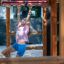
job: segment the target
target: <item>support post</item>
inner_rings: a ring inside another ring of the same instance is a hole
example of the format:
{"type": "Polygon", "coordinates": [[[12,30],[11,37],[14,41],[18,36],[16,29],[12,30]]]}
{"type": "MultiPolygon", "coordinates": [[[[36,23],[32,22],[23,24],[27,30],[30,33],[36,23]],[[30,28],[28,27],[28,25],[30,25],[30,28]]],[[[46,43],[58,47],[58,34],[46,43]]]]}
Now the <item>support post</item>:
{"type": "Polygon", "coordinates": [[[7,6],[6,9],[6,44],[8,48],[10,45],[10,7],[7,6]]]}
{"type": "Polygon", "coordinates": [[[43,28],[42,26],[43,30],[43,35],[42,33],[43,41],[43,55],[46,56],[47,54],[47,26],[46,13],[46,7],[43,7],[43,23],[42,21],[43,28]]]}
{"type": "Polygon", "coordinates": [[[56,0],[50,0],[51,12],[51,56],[57,56],[57,11],[56,0]]]}
{"type": "Polygon", "coordinates": [[[64,0],[60,0],[60,46],[59,44],[60,52],[60,56],[64,57],[64,0]]]}

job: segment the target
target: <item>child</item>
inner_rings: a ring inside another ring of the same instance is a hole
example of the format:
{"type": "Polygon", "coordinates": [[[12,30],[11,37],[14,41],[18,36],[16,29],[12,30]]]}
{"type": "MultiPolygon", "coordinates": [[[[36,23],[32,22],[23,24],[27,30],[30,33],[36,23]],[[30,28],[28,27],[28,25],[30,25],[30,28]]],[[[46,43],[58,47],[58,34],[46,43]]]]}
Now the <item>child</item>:
{"type": "Polygon", "coordinates": [[[25,18],[18,22],[16,33],[16,43],[9,47],[1,53],[7,57],[7,55],[11,52],[12,52],[16,50],[17,52],[17,56],[23,56],[24,53],[26,49],[26,42],[30,42],[28,40],[29,26],[30,24],[29,20],[31,12],[31,11],[32,5],[29,10],[27,18],[25,18]]]}

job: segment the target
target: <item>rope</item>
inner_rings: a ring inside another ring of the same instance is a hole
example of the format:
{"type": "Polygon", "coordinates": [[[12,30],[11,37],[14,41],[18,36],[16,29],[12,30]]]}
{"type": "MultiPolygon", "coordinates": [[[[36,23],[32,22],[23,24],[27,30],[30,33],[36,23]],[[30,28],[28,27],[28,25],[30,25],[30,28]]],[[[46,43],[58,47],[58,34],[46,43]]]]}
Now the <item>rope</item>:
{"type": "Polygon", "coordinates": [[[18,22],[21,21],[20,16],[20,10],[21,6],[17,6],[18,10],[17,14],[18,22]]]}

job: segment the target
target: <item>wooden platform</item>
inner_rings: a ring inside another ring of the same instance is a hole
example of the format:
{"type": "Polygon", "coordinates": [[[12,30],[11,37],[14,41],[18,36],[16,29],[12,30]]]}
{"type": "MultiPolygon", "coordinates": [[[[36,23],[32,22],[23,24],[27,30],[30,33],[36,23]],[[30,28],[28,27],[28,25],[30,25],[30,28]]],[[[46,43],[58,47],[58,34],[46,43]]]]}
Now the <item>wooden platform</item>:
{"type": "Polygon", "coordinates": [[[60,57],[36,57],[34,58],[1,58],[0,60],[0,64],[64,64],[64,58],[60,57]]]}

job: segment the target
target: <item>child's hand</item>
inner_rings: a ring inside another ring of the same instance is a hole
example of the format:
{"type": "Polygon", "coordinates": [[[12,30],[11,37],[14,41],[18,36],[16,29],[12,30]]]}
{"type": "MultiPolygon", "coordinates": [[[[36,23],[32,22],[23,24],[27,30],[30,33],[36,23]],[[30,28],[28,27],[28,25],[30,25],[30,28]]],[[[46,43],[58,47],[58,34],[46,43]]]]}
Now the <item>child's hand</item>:
{"type": "Polygon", "coordinates": [[[32,3],[27,4],[29,5],[29,9],[32,9],[32,3]]]}

